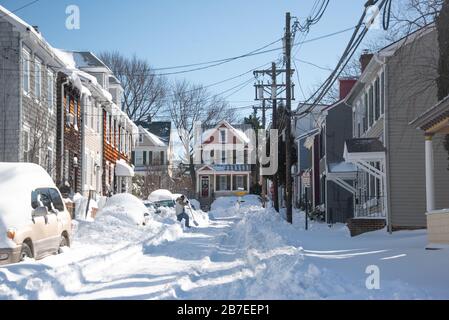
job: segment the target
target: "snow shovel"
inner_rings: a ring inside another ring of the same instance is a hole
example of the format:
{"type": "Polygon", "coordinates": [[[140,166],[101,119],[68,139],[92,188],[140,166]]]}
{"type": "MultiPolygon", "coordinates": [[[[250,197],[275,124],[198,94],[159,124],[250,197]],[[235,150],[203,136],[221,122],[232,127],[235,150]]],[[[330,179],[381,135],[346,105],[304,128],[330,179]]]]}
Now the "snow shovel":
{"type": "Polygon", "coordinates": [[[190,202],[188,204],[192,217],[193,222],[197,228],[199,226],[198,222],[195,220],[195,216],[192,208],[190,202]]]}

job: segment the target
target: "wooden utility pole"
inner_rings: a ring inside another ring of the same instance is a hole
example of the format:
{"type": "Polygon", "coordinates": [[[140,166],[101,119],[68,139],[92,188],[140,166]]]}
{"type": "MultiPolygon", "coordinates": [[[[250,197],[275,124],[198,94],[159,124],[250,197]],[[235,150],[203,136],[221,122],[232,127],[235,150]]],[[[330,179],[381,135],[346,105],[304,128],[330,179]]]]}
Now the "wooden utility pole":
{"type": "Polygon", "coordinates": [[[287,117],[285,133],[286,153],[286,200],[287,220],[289,223],[293,223],[292,208],[292,174],[291,169],[292,165],[291,152],[292,154],[291,135],[291,108],[292,96],[291,75],[292,75],[291,64],[291,16],[289,12],[286,15],[285,45],[285,52],[286,74],[286,117],[287,117]]]}
{"type": "MultiPolygon", "coordinates": [[[[278,125],[277,102],[277,76],[276,63],[273,62],[271,71],[272,81],[272,96],[271,94],[272,102],[272,120],[273,124],[272,125],[272,129],[278,129],[278,125]]],[[[279,194],[278,196],[279,185],[278,172],[277,170],[273,177],[273,201],[275,210],[279,213],[279,194]]],[[[270,150],[270,152],[275,152],[277,151],[270,150]]]]}

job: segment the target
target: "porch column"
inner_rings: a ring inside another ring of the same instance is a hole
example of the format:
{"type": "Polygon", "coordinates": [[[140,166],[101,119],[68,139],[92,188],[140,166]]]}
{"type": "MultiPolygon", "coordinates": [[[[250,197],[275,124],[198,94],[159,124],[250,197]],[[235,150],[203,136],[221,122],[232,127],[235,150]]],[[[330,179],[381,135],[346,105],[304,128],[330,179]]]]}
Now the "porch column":
{"type": "Polygon", "coordinates": [[[230,191],[234,191],[233,184],[233,175],[231,172],[230,179],[230,191]]]}
{"type": "Polygon", "coordinates": [[[435,210],[435,196],[434,173],[434,166],[433,143],[433,134],[426,134],[425,141],[425,150],[426,172],[426,190],[427,208],[427,212],[431,212],[431,211],[435,210]]]}
{"type": "Polygon", "coordinates": [[[250,174],[247,174],[247,190],[246,190],[249,194],[250,190],[250,174]]]}
{"type": "Polygon", "coordinates": [[[199,196],[200,192],[200,187],[201,189],[200,185],[201,183],[200,176],[198,173],[196,176],[196,191],[199,196]]]}

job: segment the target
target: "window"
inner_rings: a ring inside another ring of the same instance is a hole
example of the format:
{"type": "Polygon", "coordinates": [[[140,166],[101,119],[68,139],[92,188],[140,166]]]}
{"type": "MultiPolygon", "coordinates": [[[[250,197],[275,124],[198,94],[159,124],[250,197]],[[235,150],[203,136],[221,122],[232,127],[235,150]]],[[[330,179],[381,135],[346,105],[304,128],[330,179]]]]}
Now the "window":
{"type": "Polygon", "coordinates": [[[59,193],[56,189],[52,188],[49,189],[49,194],[52,202],[55,209],[61,212],[63,212],[65,209],[63,202],[59,193]]]}
{"type": "Polygon", "coordinates": [[[375,113],[375,120],[377,121],[380,117],[381,113],[380,100],[380,85],[379,78],[377,78],[374,85],[374,95],[375,113]]]}
{"type": "Polygon", "coordinates": [[[39,99],[41,98],[42,94],[42,65],[40,61],[36,58],[35,61],[35,97],[39,99]]]}
{"type": "Polygon", "coordinates": [[[227,189],[227,178],[229,177],[225,176],[220,176],[219,179],[219,191],[226,191],[227,189]]]}
{"type": "Polygon", "coordinates": [[[51,147],[48,147],[47,152],[47,171],[50,175],[51,174],[53,167],[53,151],[51,147]]]}
{"type": "Polygon", "coordinates": [[[227,143],[226,142],[226,131],[225,129],[221,129],[220,132],[220,142],[223,144],[227,143]]]}
{"type": "Polygon", "coordinates": [[[110,115],[106,114],[106,140],[109,144],[110,140],[110,121],[109,116],[110,115]]]}
{"type": "Polygon", "coordinates": [[[71,96],[67,94],[66,99],[66,113],[68,116],[70,112],[71,96]]]}
{"type": "Polygon", "coordinates": [[[222,164],[226,164],[226,150],[222,150],[221,155],[221,162],[222,164]]]}
{"type": "Polygon", "coordinates": [[[385,113],[385,76],[384,72],[382,72],[380,78],[380,102],[381,108],[380,106],[380,111],[382,115],[385,113]]]}
{"type": "Polygon", "coordinates": [[[139,165],[143,165],[143,152],[141,151],[136,151],[135,155],[136,157],[136,164],[139,165]]]}
{"type": "Polygon", "coordinates": [[[23,160],[24,162],[28,162],[30,161],[29,156],[30,143],[29,138],[29,131],[26,129],[24,129],[24,131],[22,133],[23,154],[23,160]]]}
{"type": "Polygon", "coordinates": [[[74,126],[75,130],[78,130],[78,114],[79,104],[79,100],[74,100],[74,126]]]}
{"type": "Polygon", "coordinates": [[[37,209],[39,207],[45,207],[49,210],[53,209],[52,208],[51,205],[51,198],[49,194],[49,190],[46,188],[41,188],[33,191],[31,195],[31,205],[33,209],[37,209]]]}
{"type": "Polygon", "coordinates": [[[372,85],[369,90],[369,125],[370,127],[373,125],[374,121],[374,90],[372,85]]]}
{"type": "Polygon", "coordinates": [[[50,112],[52,112],[54,107],[54,75],[52,71],[48,71],[47,76],[47,92],[48,108],[50,112]]]}
{"type": "Polygon", "coordinates": [[[161,160],[160,161],[161,165],[164,165],[165,163],[164,151],[161,151],[160,154],[160,158],[161,160]]]}
{"type": "Polygon", "coordinates": [[[366,132],[368,128],[368,94],[365,94],[364,97],[364,109],[363,126],[363,132],[366,132]]]}
{"type": "Polygon", "coordinates": [[[22,51],[23,56],[22,63],[23,81],[22,86],[23,84],[23,90],[27,93],[31,92],[30,91],[30,54],[25,50],[22,51]]]}
{"type": "Polygon", "coordinates": [[[236,187],[237,189],[244,188],[244,176],[236,176],[236,187]]]}

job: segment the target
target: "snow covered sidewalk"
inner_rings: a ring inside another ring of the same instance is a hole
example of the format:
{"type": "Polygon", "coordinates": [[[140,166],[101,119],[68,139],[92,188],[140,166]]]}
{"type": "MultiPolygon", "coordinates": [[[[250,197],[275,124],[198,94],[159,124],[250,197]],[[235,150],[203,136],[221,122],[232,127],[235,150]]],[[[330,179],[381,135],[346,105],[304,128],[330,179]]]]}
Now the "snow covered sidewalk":
{"type": "Polygon", "coordinates": [[[221,199],[212,208],[210,222],[188,231],[183,232],[180,226],[169,219],[165,219],[153,224],[150,229],[134,230],[115,225],[107,240],[99,244],[94,235],[102,235],[109,230],[94,224],[79,225],[84,235],[79,235],[74,247],[62,255],[50,257],[38,262],[29,262],[0,268],[0,298],[7,299],[252,299],[449,299],[449,250],[425,251],[426,231],[400,232],[391,236],[382,231],[351,239],[347,230],[342,225],[329,229],[326,225],[312,224],[309,232],[303,230],[303,217],[295,212],[295,225],[289,225],[277,214],[270,210],[264,210],[250,199],[238,210],[234,207],[235,199],[221,199]],[[365,284],[369,274],[365,273],[368,266],[376,266],[380,272],[380,290],[368,290],[365,284]]]}

